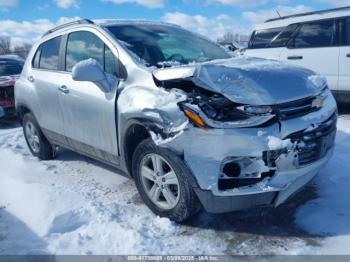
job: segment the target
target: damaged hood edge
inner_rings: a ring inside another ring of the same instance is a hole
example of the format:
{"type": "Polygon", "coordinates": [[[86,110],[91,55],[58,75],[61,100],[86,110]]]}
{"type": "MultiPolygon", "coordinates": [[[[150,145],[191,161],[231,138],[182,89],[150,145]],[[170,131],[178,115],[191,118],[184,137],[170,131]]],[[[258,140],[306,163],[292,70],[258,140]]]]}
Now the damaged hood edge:
{"type": "Polygon", "coordinates": [[[252,58],[241,57],[237,58],[174,67],[154,70],[152,75],[159,81],[169,81],[183,79],[190,80],[199,87],[222,95],[236,103],[255,105],[274,105],[297,100],[317,95],[324,89],[327,83],[324,79],[310,70],[289,65],[280,61],[252,58]],[[314,81],[316,77],[318,81],[314,81]]]}

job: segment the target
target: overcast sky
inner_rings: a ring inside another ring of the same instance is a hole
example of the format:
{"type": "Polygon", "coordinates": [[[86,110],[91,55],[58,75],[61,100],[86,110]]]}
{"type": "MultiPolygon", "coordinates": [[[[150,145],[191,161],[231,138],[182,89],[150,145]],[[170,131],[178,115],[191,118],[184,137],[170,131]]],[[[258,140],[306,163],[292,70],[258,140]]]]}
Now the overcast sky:
{"type": "Polygon", "coordinates": [[[214,39],[222,35],[227,31],[249,34],[254,24],[260,23],[269,18],[277,16],[275,9],[283,15],[342,6],[350,5],[350,0],[253,0],[29,0],[0,0],[0,36],[12,36],[17,43],[25,41],[29,42],[33,41],[49,29],[54,26],[73,19],[82,18],[98,19],[103,18],[138,19],[158,20],[180,24],[187,28],[198,32],[214,39]]]}

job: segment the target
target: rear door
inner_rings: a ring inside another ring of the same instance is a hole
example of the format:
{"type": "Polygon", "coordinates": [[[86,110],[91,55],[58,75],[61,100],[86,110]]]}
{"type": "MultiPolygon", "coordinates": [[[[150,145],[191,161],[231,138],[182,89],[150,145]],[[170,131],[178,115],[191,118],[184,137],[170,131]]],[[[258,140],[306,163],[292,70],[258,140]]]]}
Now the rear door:
{"type": "Polygon", "coordinates": [[[32,69],[27,79],[34,87],[40,103],[36,105],[33,105],[32,109],[43,131],[52,139],[65,144],[63,125],[63,117],[58,96],[58,73],[60,66],[60,61],[59,56],[61,45],[62,37],[60,36],[44,42],[38,49],[32,62],[32,69]]]}
{"type": "Polygon", "coordinates": [[[339,70],[339,95],[344,94],[350,95],[350,17],[349,17],[345,19],[344,18],[342,25],[343,30],[342,31],[343,39],[343,44],[340,48],[339,70]]]}
{"type": "Polygon", "coordinates": [[[289,41],[287,47],[281,54],[281,60],[286,61],[292,64],[305,67],[314,71],[319,74],[326,76],[331,89],[335,91],[338,89],[339,71],[339,47],[338,43],[339,39],[337,32],[337,22],[332,18],[331,20],[326,20],[302,23],[289,41]]]}

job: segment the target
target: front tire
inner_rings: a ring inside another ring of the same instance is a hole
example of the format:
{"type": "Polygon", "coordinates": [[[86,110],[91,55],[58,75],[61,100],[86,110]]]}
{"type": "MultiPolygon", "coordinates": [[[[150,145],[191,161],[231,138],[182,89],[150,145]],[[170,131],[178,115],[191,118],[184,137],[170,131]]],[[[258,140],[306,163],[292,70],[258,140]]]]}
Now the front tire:
{"type": "Polygon", "coordinates": [[[157,147],[151,139],[147,139],[138,145],[133,156],[132,170],[138,190],[146,205],[157,215],[161,217],[166,217],[176,222],[180,223],[194,215],[200,210],[200,204],[190,184],[189,177],[191,174],[189,170],[182,160],[175,154],[169,150],[157,147]]]}
{"type": "Polygon", "coordinates": [[[50,144],[50,143],[46,138],[42,132],[35,118],[31,113],[27,113],[23,118],[23,126],[24,136],[28,146],[32,154],[42,160],[52,160],[55,156],[56,150],[54,146],[50,144]]]}

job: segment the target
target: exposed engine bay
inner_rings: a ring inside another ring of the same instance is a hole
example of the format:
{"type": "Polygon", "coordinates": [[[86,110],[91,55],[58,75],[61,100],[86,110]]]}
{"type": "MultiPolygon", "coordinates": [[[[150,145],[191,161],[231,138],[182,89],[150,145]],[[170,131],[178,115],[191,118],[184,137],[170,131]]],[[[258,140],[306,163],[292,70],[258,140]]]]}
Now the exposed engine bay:
{"type": "Polygon", "coordinates": [[[176,89],[186,93],[188,99],[187,99],[186,103],[198,106],[203,112],[209,118],[216,121],[226,122],[243,120],[249,118],[249,114],[237,108],[244,105],[233,102],[224,96],[218,93],[212,92],[199,87],[190,80],[169,80],[167,81],[157,81],[157,85],[166,89],[176,89]]]}

